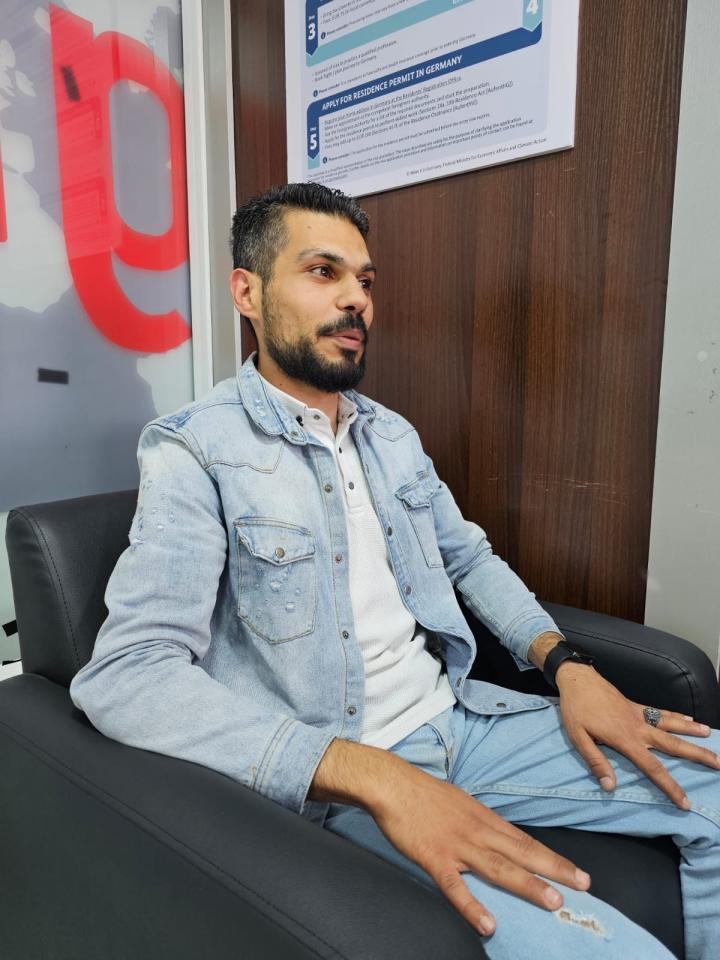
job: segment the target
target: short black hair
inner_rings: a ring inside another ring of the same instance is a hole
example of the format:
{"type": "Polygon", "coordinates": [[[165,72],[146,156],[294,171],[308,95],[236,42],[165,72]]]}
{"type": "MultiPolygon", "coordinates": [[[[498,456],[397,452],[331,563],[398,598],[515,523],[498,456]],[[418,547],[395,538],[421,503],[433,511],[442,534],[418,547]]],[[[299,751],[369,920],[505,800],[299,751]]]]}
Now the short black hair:
{"type": "Polygon", "coordinates": [[[230,242],[234,268],[243,268],[258,274],[265,286],[270,280],[275,259],[287,240],[287,234],[284,222],[284,211],[288,209],[304,210],[342,217],[354,225],[365,239],[369,233],[369,219],[354,199],[340,191],[317,183],[291,183],[275,187],[249,200],[238,208],[233,216],[230,242]]]}

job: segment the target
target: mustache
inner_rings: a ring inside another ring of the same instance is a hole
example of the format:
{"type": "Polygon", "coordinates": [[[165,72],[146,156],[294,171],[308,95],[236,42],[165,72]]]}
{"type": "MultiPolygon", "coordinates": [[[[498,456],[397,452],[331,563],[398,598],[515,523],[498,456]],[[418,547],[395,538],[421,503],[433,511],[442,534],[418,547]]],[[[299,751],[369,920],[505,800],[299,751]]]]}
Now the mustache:
{"type": "Polygon", "coordinates": [[[353,329],[361,332],[363,336],[363,340],[367,341],[368,333],[367,327],[361,314],[346,313],[336,321],[326,324],[319,328],[317,332],[319,336],[332,335],[339,334],[347,330],[353,329]]]}

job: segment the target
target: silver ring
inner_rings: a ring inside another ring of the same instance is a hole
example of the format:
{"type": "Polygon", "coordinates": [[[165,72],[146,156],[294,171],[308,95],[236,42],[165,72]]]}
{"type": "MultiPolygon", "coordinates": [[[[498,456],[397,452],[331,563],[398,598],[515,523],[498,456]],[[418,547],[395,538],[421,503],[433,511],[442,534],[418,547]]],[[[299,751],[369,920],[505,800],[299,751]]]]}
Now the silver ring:
{"type": "Polygon", "coordinates": [[[662,717],[661,711],[652,707],[645,707],[643,711],[645,722],[654,727],[657,727],[662,717]]]}

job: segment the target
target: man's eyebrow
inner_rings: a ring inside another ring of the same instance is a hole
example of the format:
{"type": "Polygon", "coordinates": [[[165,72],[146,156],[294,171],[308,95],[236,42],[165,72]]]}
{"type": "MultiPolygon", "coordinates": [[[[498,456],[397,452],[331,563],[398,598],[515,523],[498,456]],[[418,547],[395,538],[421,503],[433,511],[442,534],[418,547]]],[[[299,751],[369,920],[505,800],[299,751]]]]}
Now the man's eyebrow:
{"type": "MultiPolygon", "coordinates": [[[[342,267],[347,266],[347,261],[341,256],[335,253],[317,248],[307,248],[299,253],[297,257],[298,262],[308,259],[315,258],[321,258],[342,267]]],[[[370,260],[360,267],[360,272],[378,272],[376,267],[370,260]]]]}

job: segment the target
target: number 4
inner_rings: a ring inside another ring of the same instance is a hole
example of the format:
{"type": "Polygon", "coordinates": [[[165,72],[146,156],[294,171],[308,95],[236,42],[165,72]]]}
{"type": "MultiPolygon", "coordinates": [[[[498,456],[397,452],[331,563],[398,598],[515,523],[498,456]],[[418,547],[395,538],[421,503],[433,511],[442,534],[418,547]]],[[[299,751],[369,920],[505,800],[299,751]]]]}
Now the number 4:
{"type": "Polygon", "coordinates": [[[526,9],[526,13],[533,15],[537,14],[539,9],[539,5],[538,0],[530,0],[526,9]]]}

